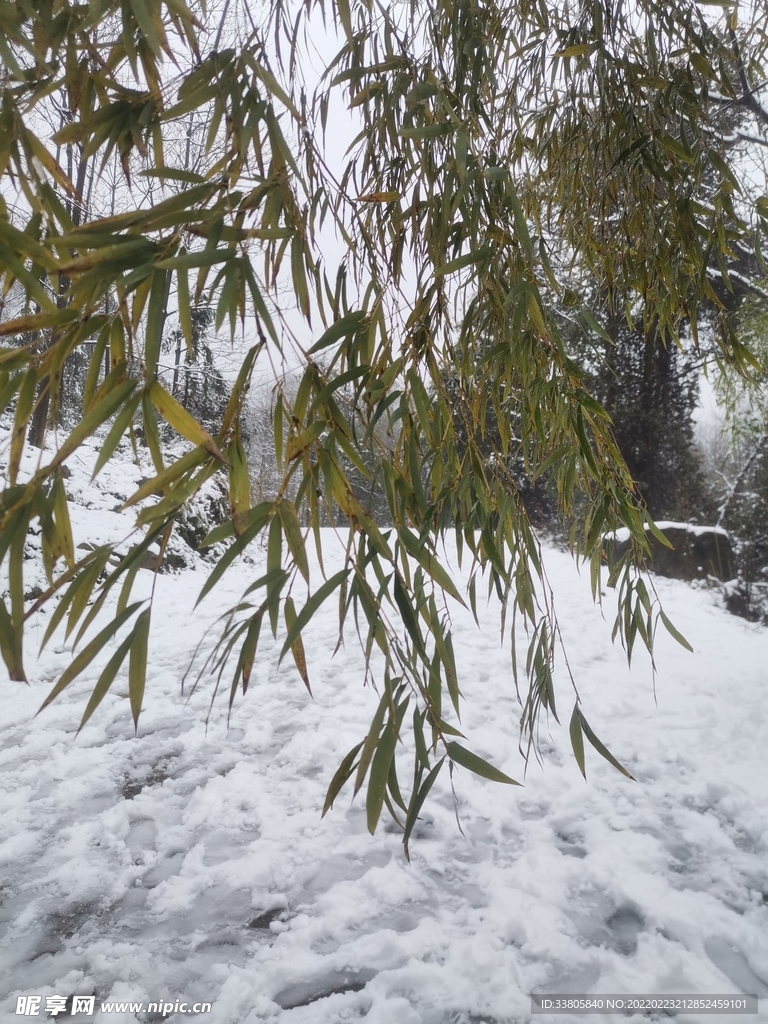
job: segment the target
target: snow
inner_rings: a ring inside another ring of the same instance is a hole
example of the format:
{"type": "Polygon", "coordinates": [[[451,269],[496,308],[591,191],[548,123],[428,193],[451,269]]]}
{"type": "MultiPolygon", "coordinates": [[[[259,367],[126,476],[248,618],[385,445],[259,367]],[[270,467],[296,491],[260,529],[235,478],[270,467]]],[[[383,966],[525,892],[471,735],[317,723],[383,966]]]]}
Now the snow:
{"type": "MultiPolygon", "coordinates": [[[[715,533],[727,537],[729,536],[728,531],[722,527],[701,525],[681,522],[662,520],[654,523],[662,532],[673,529],[682,530],[697,536],[715,533]]],[[[605,536],[621,543],[628,541],[630,537],[630,531],[626,528],[621,528],[605,536]]]]}
{"type": "MultiPolygon", "coordinates": [[[[521,761],[508,639],[500,646],[495,605],[491,604],[479,630],[468,613],[453,609],[454,642],[466,699],[461,723],[470,746],[525,786],[500,786],[456,770],[456,807],[447,778],[440,781],[424,808],[407,863],[394,827],[367,834],[363,803],[344,791],[327,817],[320,817],[325,791],[338,762],[364,734],[378,698],[363,682],[362,660],[352,637],[333,657],[338,624],[334,605],[309,625],[305,637],[314,700],[287,659],[278,667],[279,644],[260,652],[247,695],[238,697],[228,730],[226,693],[217,697],[206,729],[213,684],[204,679],[191,697],[179,687],[201,634],[260,572],[261,551],[238,563],[198,609],[193,606],[208,571],[200,560],[182,573],[157,576],[146,707],[134,737],[125,681],[119,681],[79,737],[75,735],[87,697],[109,652],[38,717],[33,717],[68,659],[57,637],[36,662],[33,651],[45,628],[45,615],[34,622],[27,647],[28,687],[2,678],[3,721],[0,745],[0,1006],[11,1021],[19,995],[97,995],[96,1021],[148,1021],[147,1014],[101,1012],[100,1000],[212,1002],[212,1012],[197,1016],[170,1012],[170,1024],[193,1019],[219,1024],[508,1024],[530,1020],[530,993],[755,993],[768,998],[768,797],[764,739],[768,730],[768,633],[719,609],[711,592],[659,577],[654,583],[668,614],[694,647],[694,655],[659,634],[655,691],[648,660],[636,655],[631,672],[622,651],[610,645],[609,595],[605,620],[591,601],[589,584],[565,553],[549,548],[545,556],[566,646],[588,721],[638,780],[631,783],[588,749],[586,783],[571,753],[566,728],[551,722],[541,735],[543,765],[521,761]]],[[[116,471],[91,486],[86,465],[70,460],[76,543],[125,536],[132,517],[114,510],[134,483],[116,471]]],[[[573,699],[563,670],[558,675],[561,718],[567,723],[573,699]]],[[[552,1014],[538,1021],[625,1020],[552,1014]]],[[[338,553],[329,534],[325,566],[330,576],[338,553]]],[[[154,576],[143,569],[137,587],[148,595],[154,576]]],[[[728,1019],[687,1013],[682,1022],[728,1019]]],[[[755,1018],[768,1021],[768,999],[755,1018]]]]}

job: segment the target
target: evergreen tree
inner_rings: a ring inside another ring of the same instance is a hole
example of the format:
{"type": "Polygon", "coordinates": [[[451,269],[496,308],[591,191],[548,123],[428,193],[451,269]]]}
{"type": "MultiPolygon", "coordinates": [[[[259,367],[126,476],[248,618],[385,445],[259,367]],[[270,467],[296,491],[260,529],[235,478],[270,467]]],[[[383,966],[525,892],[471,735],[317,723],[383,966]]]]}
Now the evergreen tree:
{"type": "Polygon", "coordinates": [[[209,431],[214,432],[224,413],[229,396],[227,385],[216,366],[210,335],[214,319],[214,312],[206,306],[192,307],[189,313],[191,325],[190,340],[186,345],[183,330],[179,327],[170,332],[164,342],[163,347],[173,358],[172,369],[166,366],[163,378],[170,383],[170,394],[209,431]]]}
{"type": "Polygon", "coordinates": [[[684,350],[670,342],[664,343],[655,332],[645,337],[640,327],[628,328],[626,321],[607,325],[612,342],[604,347],[604,359],[593,377],[591,390],[611,417],[617,444],[647,508],[654,519],[675,519],[699,521],[707,512],[705,490],[697,451],[694,445],[693,412],[698,404],[701,352],[684,350]]]}
{"type": "Polygon", "coordinates": [[[768,294],[753,294],[740,307],[737,314],[742,333],[750,339],[757,363],[746,382],[731,368],[724,368],[716,381],[719,397],[726,414],[723,430],[726,443],[719,459],[710,459],[711,487],[718,507],[717,522],[729,530],[735,540],[737,580],[726,592],[726,603],[729,609],[750,619],[768,621],[768,388],[768,294]]]}

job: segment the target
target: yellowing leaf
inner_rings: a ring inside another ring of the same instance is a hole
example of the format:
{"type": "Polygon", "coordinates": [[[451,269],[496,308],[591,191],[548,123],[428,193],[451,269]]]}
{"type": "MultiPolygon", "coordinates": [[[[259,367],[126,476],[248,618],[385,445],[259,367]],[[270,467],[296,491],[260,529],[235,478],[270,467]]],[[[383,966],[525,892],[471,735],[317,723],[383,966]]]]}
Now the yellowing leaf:
{"type": "Polygon", "coordinates": [[[148,391],[152,404],[168,423],[182,436],[194,444],[202,447],[226,466],[230,464],[210,435],[187,410],[155,380],[151,384],[148,391]]]}
{"type": "MultiPolygon", "coordinates": [[[[300,633],[293,642],[291,646],[291,650],[295,665],[311,697],[312,696],[307,667],[305,651],[300,633]]],[[[290,595],[285,599],[284,612],[286,626],[289,632],[294,625],[297,617],[293,600],[290,595]]]]}
{"type": "Polygon", "coordinates": [[[248,513],[250,509],[250,484],[247,457],[237,430],[235,439],[228,449],[228,456],[230,464],[229,475],[229,488],[230,508],[235,532],[238,536],[243,533],[248,524],[248,513]]]}
{"type": "Polygon", "coordinates": [[[366,203],[375,203],[384,204],[396,201],[402,197],[402,193],[395,191],[386,191],[384,192],[376,192],[355,197],[357,202],[366,203]]]}

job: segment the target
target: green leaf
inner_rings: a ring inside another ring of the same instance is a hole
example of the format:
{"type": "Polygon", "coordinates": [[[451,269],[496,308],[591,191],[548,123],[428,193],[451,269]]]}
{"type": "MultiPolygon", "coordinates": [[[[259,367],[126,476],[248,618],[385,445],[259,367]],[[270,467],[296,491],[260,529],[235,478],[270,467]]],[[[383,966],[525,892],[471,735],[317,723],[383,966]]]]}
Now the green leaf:
{"type": "Polygon", "coordinates": [[[277,510],[289,550],[305,581],[309,582],[309,571],[305,543],[301,533],[301,528],[296,509],[293,503],[283,498],[277,505],[277,510]]]}
{"type": "Polygon", "coordinates": [[[234,542],[221,557],[202,588],[197,600],[196,605],[200,603],[221,578],[226,570],[235,558],[245,549],[264,527],[269,520],[274,507],[271,502],[264,502],[252,509],[250,514],[252,518],[249,526],[234,542]]]}
{"type": "Polygon", "coordinates": [[[165,180],[172,180],[179,181],[190,184],[204,184],[205,178],[195,172],[179,168],[175,168],[164,166],[159,166],[151,169],[144,170],[140,172],[141,176],[146,177],[156,177],[165,180]]]}
{"type": "Polygon", "coordinates": [[[659,615],[666,629],[673,638],[682,646],[690,652],[694,653],[693,648],[683,635],[679,632],[665,613],[660,608],[659,615]]]}
{"type": "Polygon", "coordinates": [[[227,457],[230,465],[229,474],[229,496],[233,527],[236,533],[241,534],[248,525],[248,514],[250,510],[250,481],[247,456],[240,437],[239,431],[236,426],[236,435],[227,452],[227,457]]]}
{"type": "MultiPolygon", "coordinates": [[[[305,650],[300,632],[297,632],[290,648],[297,669],[310,695],[312,695],[308,672],[305,650]]],[[[285,598],[284,612],[286,627],[290,632],[295,625],[297,618],[293,598],[289,595],[285,598]]]]}
{"type": "Polygon", "coordinates": [[[449,594],[465,608],[466,603],[458,591],[453,581],[438,560],[437,556],[428,550],[425,541],[420,539],[408,528],[398,529],[398,538],[411,556],[415,558],[422,567],[441,589],[449,594]]]}
{"type": "Polygon", "coordinates": [[[597,333],[601,339],[613,347],[614,343],[610,336],[602,325],[596,319],[590,311],[583,306],[580,311],[581,315],[591,329],[597,333]]]}
{"type": "Polygon", "coordinates": [[[611,764],[626,777],[635,782],[634,778],[628,771],[610,752],[594,733],[581,712],[577,704],[574,713],[577,717],[583,733],[592,745],[601,755],[606,760],[611,764]]]}
{"type": "Polygon", "coordinates": [[[11,680],[14,681],[27,682],[23,666],[22,651],[18,644],[18,635],[14,628],[4,600],[0,597],[0,650],[11,680]]]}
{"type": "Polygon", "coordinates": [[[650,519],[647,519],[646,527],[661,544],[669,549],[673,549],[673,545],[654,522],[650,519]]]}
{"type": "Polygon", "coordinates": [[[249,62],[256,74],[262,81],[272,95],[276,97],[291,113],[297,121],[303,121],[300,113],[291,99],[282,87],[277,81],[270,70],[253,58],[250,58],[249,62]]]}
{"type": "Polygon", "coordinates": [[[406,856],[410,861],[409,850],[409,841],[417,821],[419,813],[445,762],[445,756],[438,761],[418,788],[414,787],[406,821],[403,840],[406,856]]]}
{"type": "Polygon", "coordinates": [[[401,580],[400,574],[396,573],[393,586],[395,600],[407,631],[411,637],[417,650],[424,652],[424,645],[415,612],[408,593],[401,580]]]}
{"type": "Polygon", "coordinates": [[[572,747],[579,769],[586,779],[584,744],[581,724],[577,710],[578,705],[575,705],[571,719],[569,729],[572,747]]]}
{"type": "Polygon", "coordinates": [[[413,716],[413,732],[416,750],[416,754],[419,762],[422,767],[428,770],[430,769],[430,765],[423,727],[426,714],[426,709],[421,709],[415,708],[413,716]]]}
{"type": "Polygon", "coordinates": [[[392,722],[388,722],[383,731],[379,740],[372,760],[366,800],[366,812],[367,826],[370,833],[374,834],[381,812],[386,792],[391,763],[394,757],[397,740],[397,736],[392,722]]]}
{"type": "Polygon", "coordinates": [[[110,660],[101,674],[88,702],[77,731],[80,732],[98,707],[109,690],[136,637],[136,629],[135,627],[110,660]]]}
{"type": "Polygon", "coordinates": [[[449,741],[446,745],[449,757],[456,763],[466,768],[477,775],[492,781],[519,786],[520,784],[490,764],[482,758],[463,747],[455,741],[449,741]]]}
{"type": "Polygon", "coordinates": [[[366,314],[362,311],[355,311],[335,321],[309,350],[308,354],[312,355],[328,347],[338,341],[357,332],[365,321],[366,314]]]}
{"type": "Polygon", "coordinates": [[[8,474],[11,486],[15,485],[18,473],[26,435],[26,429],[33,405],[38,378],[36,370],[30,367],[23,376],[17,400],[10,446],[10,452],[8,474]]]}
{"type": "Polygon", "coordinates": [[[136,386],[136,381],[126,380],[107,392],[103,398],[89,411],[71,432],[51,462],[49,468],[52,469],[63,463],[87,438],[92,436],[100,425],[114,413],[131,394],[136,386]]]}
{"type": "Polygon", "coordinates": [[[135,627],[133,641],[130,650],[129,673],[129,693],[130,705],[135,728],[136,730],[142,707],[146,681],[149,631],[151,618],[151,608],[147,608],[140,614],[135,627]]]}
{"type": "Polygon", "coordinates": [[[327,812],[331,809],[336,798],[345,784],[351,776],[356,767],[356,758],[363,745],[363,740],[352,748],[344,758],[339,766],[332,779],[327,791],[324,803],[321,817],[324,817],[327,812]]]}
{"type": "Polygon", "coordinates": [[[405,139],[424,140],[432,139],[454,133],[454,128],[449,122],[438,122],[426,126],[406,127],[400,129],[400,136],[405,139]]]}
{"type": "MultiPolygon", "coordinates": [[[[267,573],[279,582],[282,566],[282,529],[279,515],[273,515],[270,524],[267,546],[267,573]]],[[[269,611],[271,628],[274,636],[276,636],[279,610],[278,602],[281,583],[277,582],[270,586],[268,593],[269,611]]]]}
{"type": "Polygon", "coordinates": [[[168,423],[182,436],[194,444],[203,448],[223,464],[228,465],[228,461],[208,433],[185,408],[155,380],[149,386],[148,393],[152,404],[168,423]]]}
{"type": "Polygon", "coordinates": [[[466,253],[459,257],[435,269],[435,275],[442,276],[452,273],[487,259],[493,254],[494,246],[484,246],[479,249],[466,253]]]}
{"type": "Polygon", "coordinates": [[[143,603],[139,601],[132,604],[117,616],[81,651],[64,672],[39,709],[38,714],[54,700],[91,662],[104,647],[109,640],[143,603]]]}
{"type": "Polygon", "coordinates": [[[240,412],[242,404],[245,397],[257,355],[261,349],[261,345],[256,345],[251,348],[245,356],[229,399],[222,423],[221,437],[227,437],[240,412]]]}
{"type": "Polygon", "coordinates": [[[110,430],[102,444],[91,478],[93,480],[110,459],[122,438],[132,423],[141,402],[141,395],[134,395],[125,405],[117,416],[110,430]]]}
{"type": "Polygon", "coordinates": [[[166,315],[169,281],[169,275],[167,271],[157,269],[152,276],[145,341],[145,367],[148,378],[153,378],[156,373],[166,315]]]}
{"type": "Polygon", "coordinates": [[[191,311],[191,302],[187,267],[179,267],[176,272],[177,284],[177,295],[179,322],[187,349],[188,358],[192,359],[194,355],[193,346],[193,329],[191,311]]]}
{"type": "MultiPolygon", "coordinates": [[[[65,638],[68,638],[84,612],[91,598],[100,576],[107,564],[111,550],[109,546],[105,545],[95,549],[93,559],[91,564],[70,586],[73,596],[66,629],[65,638]]],[[[47,632],[43,643],[47,642],[50,632],[47,632]]],[[[53,617],[48,629],[50,631],[53,625],[53,617]]]]}
{"type": "Polygon", "coordinates": [[[351,570],[346,569],[340,571],[324,583],[310,597],[289,627],[287,636],[282,648],[279,659],[279,664],[295,641],[320,607],[327,599],[348,577],[351,570]]]}
{"type": "MultiPolygon", "coordinates": [[[[123,508],[128,508],[153,495],[163,494],[168,488],[186,474],[206,461],[208,454],[203,447],[198,447],[177,459],[170,465],[162,470],[154,477],[144,482],[123,504],[123,508]]],[[[145,425],[149,418],[145,407],[145,425]]],[[[142,401],[147,402],[146,396],[142,396],[142,401]]],[[[151,407],[149,413],[153,415],[151,407]]]]}
{"type": "Polygon", "coordinates": [[[738,193],[742,193],[742,189],[740,183],[729,165],[714,149],[710,149],[708,155],[709,161],[718,173],[729,182],[738,193]]]}
{"type": "Polygon", "coordinates": [[[354,787],[355,796],[362,786],[375,750],[378,744],[381,731],[386,713],[390,705],[390,694],[386,691],[381,698],[376,712],[372,720],[370,728],[362,747],[354,787]]]}
{"type": "Polygon", "coordinates": [[[233,248],[207,248],[186,253],[156,261],[154,265],[157,270],[173,270],[199,268],[207,268],[232,259],[237,255],[237,250],[233,248]]]}
{"type": "MultiPolygon", "coordinates": [[[[252,671],[263,618],[263,610],[259,610],[253,617],[248,628],[245,640],[242,647],[235,676],[236,685],[238,673],[242,673],[243,694],[247,691],[252,671]]],[[[230,701],[230,707],[234,699],[234,689],[230,701]]]]}

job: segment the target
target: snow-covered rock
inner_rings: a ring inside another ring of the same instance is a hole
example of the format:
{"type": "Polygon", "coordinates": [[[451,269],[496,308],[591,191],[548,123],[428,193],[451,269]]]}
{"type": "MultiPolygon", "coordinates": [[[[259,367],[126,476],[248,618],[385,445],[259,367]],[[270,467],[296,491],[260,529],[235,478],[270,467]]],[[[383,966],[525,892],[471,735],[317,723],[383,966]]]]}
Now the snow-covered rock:
{"type": "MultiPolygon", "coordinates": [[[[656,524],[672,546],[664,545],[645,527],[651,551],[648,563],[650,569],[662,576],[689,581],[711,577],[724,581],[732,579],[734,575],[734,552],[728,532],[722,528],[667,521],[661,521],[656,524]]],[[[614,557],[620,558],[627,549],[629,542],[629,530],[620,529],[606,538],[606,542],[612,549],[614,557]]]]}

